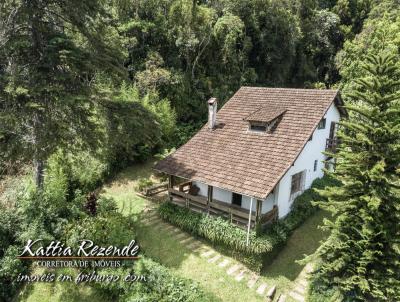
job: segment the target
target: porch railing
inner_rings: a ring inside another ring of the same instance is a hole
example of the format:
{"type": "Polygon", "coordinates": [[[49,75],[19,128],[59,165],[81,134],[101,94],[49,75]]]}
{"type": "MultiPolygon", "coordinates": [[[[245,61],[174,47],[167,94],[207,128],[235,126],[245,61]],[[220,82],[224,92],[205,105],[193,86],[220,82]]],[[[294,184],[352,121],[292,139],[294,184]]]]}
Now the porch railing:
{"type": "MultiPolygon", "coordinates": [[[[218,216],[222,216],[228,219],[233,223],[241,227],[247,227],[249,216],[249,210],[241,208],[235,205],[230,204],[214,199],[210,202],[207,201],[207,197],[191,195],[187,192],[170,188],[168,189],[171,198],[171,202],[198,212],[207,213],[218,216]]],[[[268,223],[277,219],[277,207],[274,207],[272,210],[262,215],[260,215],[259,220],[262,224],[268,223]]],[[[251,227],[254,227],[256,222],[256,214],[253,210],[251,213],[251,227]]]]}

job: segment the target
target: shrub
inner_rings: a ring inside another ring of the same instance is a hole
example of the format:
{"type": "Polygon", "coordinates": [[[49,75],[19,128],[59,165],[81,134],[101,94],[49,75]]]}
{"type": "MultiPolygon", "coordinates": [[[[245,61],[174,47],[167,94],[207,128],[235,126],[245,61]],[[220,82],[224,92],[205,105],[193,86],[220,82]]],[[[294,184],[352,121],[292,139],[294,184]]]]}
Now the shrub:
{"type": "Polygon", "coordinates": [[[17,246],[9,246],[4,255],[0,261],[0,301],[12,301],[13,297],[16,293],[21,284],[16,281],[17,277],[20,273],[25,275],[28,271],[28,265],[21,260],[16,258],[19,254],[17,246]]]}
{"type": "Polygon", "coordinates": [[[115,211],[102,215],[92,216],[88,216],[85,218],[80,220],[79,225],[73,222],[67,225],[64,230],[64,236],[69,246],[76,246],[79,240],[86,238],[91,240],[98,245],[125,245],[135,238],[133,218],[124,216],[120,213],[115,211]]]}
{"type": "Polygon", "coordinates": [[[143,301],[143,297],[145,297],[145,301],[172,301],[181,302],[214,301],[211,297],[207,296],[199,286],[199,285],[191,280],[176,276],[163,266],[147,258],[143,258],[135,264],[135,271],[136,275],[142,275],[146,276],[146,282],[141,282],[136,284],[136,291],[127,294],[123,300],[128,302],[139,301],[143,301]]]}
{"type": "Polygon", "coordinates": [[[145,178],[143,178],[143,177],[139,179],[137,184],[136,186],[136,190],[140,192],[143,192],[145,188],[152,186],[154,183],[151,179],[145,178]]]}
{"type": "Polygon", "coordinates": [[[164,219],[195,235],[206,238],[213,243],[219,243],[236,250],[247,253],[253,253],[257,254],[272,250],[274,244],[274,240],[265,236],[263,237],[257,237],[254,231],[250,231],[250,242],[248,246],[246,244],[247,232],[244,230],[233,225],[228,221],[220,217],[214,218],[204,214],[197,213],[185,208],[180,207],[168,202],[164,202],[159,208],[160,216],[164,219]]]}
{"type": "Polygon", "coordinates": [[[7,208],[0,204],[0,222],[1,220],[0,227],[0,257],[4,257],[3,256],[10,245],[14,244],[16,238],[16,234],[19,230],[19,219],[17,214],[14,209],[7,208]]]}
{"type": "Polygon", "coordinates": [[[308,291],[308,300],[306,301],[313,302],[329,302],[344,301],[344,297],[343,296],[340,292],[337,287],[331,286],[327,286],[319,280],[318,275],[318,268],[317,271],[317,275],[314,275],[314,277],[310,279],[310,283],[308,291]]]}

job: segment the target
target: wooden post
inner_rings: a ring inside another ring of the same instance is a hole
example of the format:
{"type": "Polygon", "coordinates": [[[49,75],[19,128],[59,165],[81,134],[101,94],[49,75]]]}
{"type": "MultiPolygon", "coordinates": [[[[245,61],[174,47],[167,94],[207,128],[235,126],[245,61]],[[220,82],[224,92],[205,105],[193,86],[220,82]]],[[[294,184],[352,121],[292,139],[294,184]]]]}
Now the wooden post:
{"type": "Polygon", "coordinates": [[[262,200],[258,200],[257,198],[256,211],[256,222],[258,222],[260,218],[261,214],[262,204],[262,200]]]}
{"type": "Polygon", "coordinates": [[[212,202],[213,196],[213,186],[208,186],[207,202],[207,211],[209,215],[210,207],[210,203],[212,202]]]}
{"type": "MultiPolygon", "coordinates": [[[[172,189],[174,184],[174,176],[172,175],[168,175],[168,189],[172,189]]],[[[172,197],[171,192],[168,191],[169,200],[172,201],[172,197]]]]}
{"type": "Polygon", "coordinates": [[[169,188],[173,188],[174,184],[174,176],[172,175],[168,175],[169,180],[168,185],[169,188]]]}

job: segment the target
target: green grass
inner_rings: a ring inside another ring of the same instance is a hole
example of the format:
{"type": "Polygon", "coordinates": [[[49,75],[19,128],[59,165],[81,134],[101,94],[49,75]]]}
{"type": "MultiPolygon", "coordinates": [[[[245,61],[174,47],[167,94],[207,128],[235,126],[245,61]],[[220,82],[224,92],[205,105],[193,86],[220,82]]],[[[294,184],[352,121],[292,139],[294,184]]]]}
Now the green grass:
{"type": "Polygon", "coordinates": [[[124,215],[129,215],[141,213],[146,208],[152,204],[146,199],[137,195],[137,191],[136,189],[140,178],[149,178],[155,183],[161,182],[152,172],[152,168],[154,164],[154,160],[150,160],[145,163],[132,166],[127,168],[120,173],[111,181],[104,185],[101,191],[101,194],[106,197],[112,197],[117,203],[119,209],[124,215]]]}
{"type": "MultiPolygon", "coordinates": [[[[99,294],[99,292],[89,286],[81,284],[77,285],[73,282],[53,282],[49,283],[41,282],[35,282],[25,286],[18,296],[18,301],[25,302],[96,302],[109,301],[108,297],[99,294]]],[[[77,273],[72,269],[57,269],[57,276],[61,273],[69,274],[73,276],[77,273]]],[[[46,271],[42,268],[35,268],[31,275],[40,275],[46,271]]]]}
{"type": "Polygon", "coordinates": [[[263,274],[270,276],[281,276],[293,281],[298,275],[304,266],[297,263],[296,261],[303,259],[305,255],[310,255],[317,249],[320,244],[320,242],[326,238],[328,234],[317,227],[322,225],[323,217],[327,217],[328,213],[321,210],[308,219],[298,228],[293,232],[284,248],[279,253],[271,264],[263,270],[263,274]]]}
{"type": "MultiPolygon", "coordinates": [[[[225,271],[227,268],[221,268],[214,264],[209,264],[206,259],[191,251],[159,226],[154,225],[152,226],[142,226],[137,229],[139,243],[147,255],[158,261],[168,267],[177,274],[183,277],[192,279],[198,282],[204,289],[223,301],[264,301],[265,299],[258,295],[254,289],[252,290],[247,287],[245,282],[236,282],[233,277],[228,276],[225,271]]],[[[231,259],[231,263],[237,263],[235,260],[231,259]]]]}

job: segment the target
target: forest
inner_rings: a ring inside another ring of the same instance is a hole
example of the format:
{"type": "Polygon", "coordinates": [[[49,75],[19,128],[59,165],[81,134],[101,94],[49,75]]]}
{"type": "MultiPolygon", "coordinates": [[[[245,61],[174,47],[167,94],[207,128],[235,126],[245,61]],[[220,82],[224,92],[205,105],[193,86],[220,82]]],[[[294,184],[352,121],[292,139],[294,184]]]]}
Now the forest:
{"type": "MultiPolygon", "coordinates": [[[[391,198],[381,216],[361,211],[365,221],[374,221],[373,227],[365,230],[361,219],[357,230],[365,240],[374,231],[387,236],[373,246],[356,244],[359,257],[373,266],[373,274],[366,276],[364,264],[345,253],[357,249],[344,245],[340,251],[334,250],[335,242],[326,243],[317,252],[325,263],[315,277],[309,301],[334,301],[340,295],[342,301],[396,301],[400,299],[399,262],[400,248],[398,223],[400,218],[399,183],[400,109],[398,81],[400,77],[400,2],[395,0],[93,0],[0,0],[0,301],[20,301],[23,285],[15,281],[17,274],[33,270],[29,264],[16,258],[20,245],[30,238],[75,242],[82,236],[90,236],[103,243],[127,244],[129,236],[124,229],[135,229],[133,218],[121,215],[114,200],[104,196],[98,198],[95,207],[88,196],[127,167],[157,158],[163,158],[189,140],[207,120],[207,99],[217,97],[219,108],[242,86],[339,89],[345,103],[349,104],[350,120],[342,138],[352,151],[339,153],[339,160],[352,162],[338,169],[338,179],[346,185],[339,192],[327,189],[324,196],[332,202],[321,206],[334,213],[335,202],[354,200],[344,190],[358,196],[356,185],[364,182],[366,173],[380,188],[368,187],[370,195],[391,198]],[[370,263],[380,258],[373,252],[366,256],[361,251],[374,251],[381,242],[391,242],[390,255],[382,265],[387,274],[370,263]],[[362,132],[377,126],[381,120],[386,122],[370,137],[362,132]],[[338,272],[327,263],[347,264],[349,268],[338,272]],[[382,105],[375,93],[379,93],[390,105],[382,105]],[[380,143],[389,149],[378,152],[380,143]],[[375,226],[386,219],[389,225],[375,226]],[[367,156],[363,149],[377,152],[367,156]],[[355,166],[363,168],[358,176],[355,166]],[[364,119],[371,119],[371,128],[364,119]],[[378,161],[381,166],[369,165],[378,161]]],[[[199,286],[174,274],[147,254],[140,263],[139,272],[151,274],[154,283],[116,287],[101,285],[93,286],[102,295],[98,300],[129,301],[220,301],[199,286]]],[[[344,230],[346,213],[336,213],[341,219],[331,221],[332,235],[344,230]]]]}

